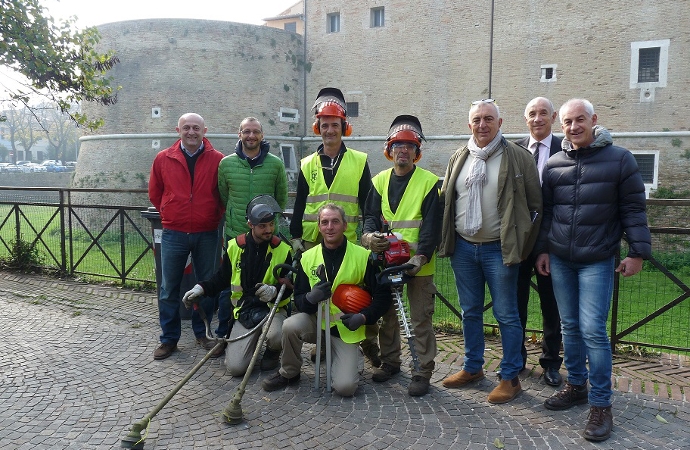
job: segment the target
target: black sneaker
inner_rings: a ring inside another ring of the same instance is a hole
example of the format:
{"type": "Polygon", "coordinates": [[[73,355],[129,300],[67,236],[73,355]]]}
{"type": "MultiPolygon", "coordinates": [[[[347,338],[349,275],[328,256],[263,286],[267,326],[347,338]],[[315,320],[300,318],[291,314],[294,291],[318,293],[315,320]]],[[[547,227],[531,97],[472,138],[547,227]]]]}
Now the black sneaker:
{"type": "Polygon", "coordinates": [[[544,401],[544,406],[550,410],[564,410],[576,405],[588,403],[588,394],[587,383],[580,385],[574,385],[566,381],[564,388],[556,392],[544,401]]]}
{"type": "Polygon", "coordinates": [[[373,372],[372,379],[375,382],[383,382],[387,381],[392,378],[392,376],[400,372],[400,366],[392,366],[384,362],[381,367],[377,369],[373,372]]]}
{"type": "Polygon", "coordinates": [[[430,380],[421,376],[417,375],[412,377],[412,380],[408,388],[408,394],[413,397],[426,395],[429,391],[430,384],[430,380]]]}
{"type": "Polygon", "coordinates": [[[287,378],[281,375],[279,371],[276,371],[275,373],[262,381],[262,387],[264,390],[269,392],[277,390],[299,382],[300,378],[299,372],[295,377],[287,378]]]}
{"type": "Polygon", "coordinates": [[[269,371],[274,370],[278,368],[280,364],[280,350],[271,350],[270,348],[266,347],[262,358],[260,364],[260,371],[269,371]]]}

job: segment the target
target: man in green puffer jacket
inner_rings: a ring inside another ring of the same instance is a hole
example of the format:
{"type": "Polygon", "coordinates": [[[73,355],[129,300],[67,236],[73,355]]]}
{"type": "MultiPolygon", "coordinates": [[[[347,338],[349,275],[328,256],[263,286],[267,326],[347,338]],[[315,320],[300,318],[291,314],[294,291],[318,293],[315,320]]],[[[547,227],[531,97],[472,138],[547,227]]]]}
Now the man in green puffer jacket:
{"type": "MultiPolygon", "coordinates": [[[[288,196],[285,166],[281,159],[269,152],[271,146],[263,138],[262,126],[258,119],[247,116],[240,124],[238,135],[239,139],[234,152],[221,160],[218,171],[218,185],[221,201],[225,208],[225,231],[226,243],[236,237],[249,231],[246,213],[247,204],[255,197],[262,194],[269,194],[276,200],[281,209],[285,209],[288,196]]],[[[218,309],[218,325],[216,336],[226,336],[229,331],[229,323],[232,313],[228,290],[224,290],[219,296],[218,309]]]]}
{"type": "Polygon", "coordinates": [[[218,177],[218,184],[221,200],[226,209],[225,216],[225,230],[226,241],[249,231],[245,214],[248,203],[257,195],[268,194],[274,198],[283,210],[286,206],[288,196],[287,185],[287,178],[284,164],[281,159],[269,152],[271,146],[263,138],[262,126],[258,119],[251,117],[247,117],[241,122],[238,135],[239,139],[234,153],[222,159],[220,163],[218,177]]]}

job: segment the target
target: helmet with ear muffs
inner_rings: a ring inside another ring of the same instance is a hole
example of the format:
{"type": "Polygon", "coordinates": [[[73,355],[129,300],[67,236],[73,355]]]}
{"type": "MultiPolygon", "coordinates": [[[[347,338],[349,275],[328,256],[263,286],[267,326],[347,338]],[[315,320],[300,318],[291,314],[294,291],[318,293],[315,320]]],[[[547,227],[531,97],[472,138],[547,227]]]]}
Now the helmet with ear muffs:
{"type": "Polygon", "coordinates": [[[342,133],[343,136],[350,136],[352,133],[352,127],[347,120],[346,102],[342,93],[339,89],[328,87],[320,90],[316,100],[312,108],[315,114],[316,119],[313,124],[313,130],[316,135],[320,135],[320,117],[337,117],[341,119],[342,133]]]}
{"type": "Polygon", "coordinates": [[[391,147],[394,143],[411,143],[416,146],[416,150],[413,164],[421,159],[421,142],[426,140],[422,132],[421,124],[417,117],[410,115],[398,115],[393,121],[390,127],[386,141],[384,145],[384,156],[392,162],[391,147]]]}

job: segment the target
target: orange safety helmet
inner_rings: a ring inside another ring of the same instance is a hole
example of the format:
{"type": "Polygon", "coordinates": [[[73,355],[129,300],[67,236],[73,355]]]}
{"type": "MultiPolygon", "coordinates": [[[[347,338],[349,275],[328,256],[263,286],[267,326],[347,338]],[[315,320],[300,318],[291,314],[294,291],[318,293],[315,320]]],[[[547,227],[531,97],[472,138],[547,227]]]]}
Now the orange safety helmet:
{"type": "Polygon", "coordinates": [[[392,161],[393,159],[390,153],[392,145],[397,142],[413,143],[417,146],[415,157],[413,160],[414,164],[421,159],[421,146],[422,140],[426,141],[422,131],[421,124],[417,117],[410,115],[398,115],[393,121],[390,127],[384,149],[384,155],[387,159],[392,161]]]}
{"type": "Polygon", "coordinates": [[[341,284],[336,289],[332,296],[332,303],[345,313],[350,313],[352,314],[359,313],[364,309],[370,306],[372,302],[372,296],[367,291],[356,285],[350,284],[341,284]]]}
{"type": "Polygon", "coordinates": [[[319,118],[328,116],[333,117],[337,117],[341,119],[342,131],[343,136],[350,136],[352,132],[352,127],[347,120],[346,102],[342,93],[339,89],[328,87],[320,90],[316,100],[312,108],[315,114],[316,119],[313,124],[313,130],[316,135],[320,135],[320,122],[319,118]]]}

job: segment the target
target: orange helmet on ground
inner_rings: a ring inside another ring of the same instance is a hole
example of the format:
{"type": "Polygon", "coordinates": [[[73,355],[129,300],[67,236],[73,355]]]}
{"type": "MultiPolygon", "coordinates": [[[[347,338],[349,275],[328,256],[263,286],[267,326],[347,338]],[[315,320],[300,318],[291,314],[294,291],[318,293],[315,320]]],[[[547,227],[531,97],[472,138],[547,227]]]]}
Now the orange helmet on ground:
{"type": "Polygon", "coordinates": [[[350,284],[341,284],[336,289],[332,296],[332,300],[335,306],[345,313],[350,313],[352,314],[359,313],[364,309],[371,305],[372,297],[367,291],[356,285],[350,284]]]}

